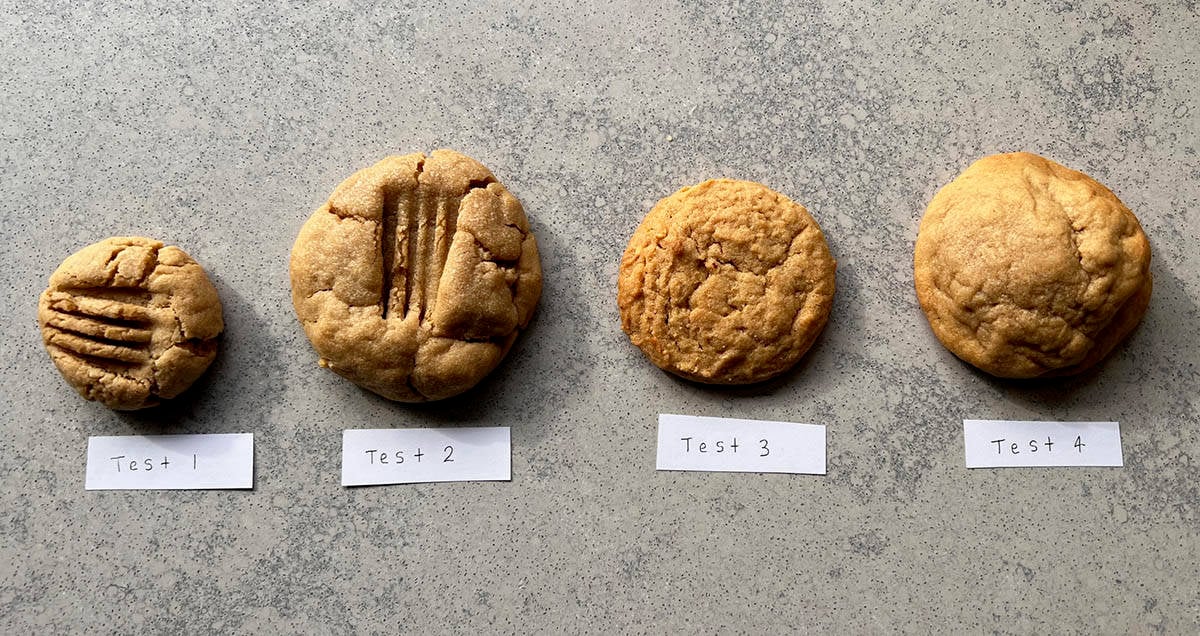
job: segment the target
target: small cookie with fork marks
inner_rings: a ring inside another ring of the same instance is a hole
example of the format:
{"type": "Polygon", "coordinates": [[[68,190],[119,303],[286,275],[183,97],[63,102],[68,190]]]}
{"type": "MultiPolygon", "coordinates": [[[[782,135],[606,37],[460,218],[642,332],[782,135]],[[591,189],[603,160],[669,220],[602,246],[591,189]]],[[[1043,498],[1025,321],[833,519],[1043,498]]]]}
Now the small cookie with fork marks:
{"type": "Polygon", "coordinates": [[[114,237],[88,246],[67,258],[51,276],[49,288],[39,298],[38,320],[46,350],[65,379],[86,399],[98,401],[116,410],[134,410],[151,406],[182,393],[206,370],[217,354],[217,338],[223,329],[222,308],[216,290],[202,268],[180,248],[142,237],[114,237]]]}

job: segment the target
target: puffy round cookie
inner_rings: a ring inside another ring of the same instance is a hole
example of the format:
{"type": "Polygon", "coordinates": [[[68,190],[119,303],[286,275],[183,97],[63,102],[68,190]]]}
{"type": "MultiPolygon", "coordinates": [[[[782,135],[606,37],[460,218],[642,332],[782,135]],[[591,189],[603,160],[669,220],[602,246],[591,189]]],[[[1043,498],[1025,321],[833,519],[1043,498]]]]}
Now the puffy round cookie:
{"type": "Polygon", "coordinates": [[[303,226],[292,250],[290,265],[293,305],[308,337],[319,356],[319,364],[391,400],[413,402],[441,399],[466,391],[496,367],[529,322],[541,293],[542,274],[536,242],[520,203],[480,162],[453,151],[440,149],[427,156],[420,153],[390,157],[347,178],[303,226]]]}
{"type": "Polygon", "coordinates": [[[205,370],[216,356],[218,336],[223,329],[222,309],[217,292],[201,267],[180,248],[142,237],[113,237],[86,247],[67,258],[51,276],[48,289],[40,296],[38,318],[45,347],[62,375],[82,396],[122,411],[153,406],[186,390],[205,370]]]}
{"type": "Polygon", "coordinates": [[[1137,325],[1147,308],[1151,291],[1149,242],[1133,213],[1107,188],[1086,175],[1033,154],[1020,152],[986,157],[975,162],[934,196],[921,222],[915,250],[915,284],[918,298],[936,337],[956,356],[993,375],[1015,379],[1079,373],[1101,360],[1137,325]]]}
{"type": "Polygon", "coordinates": [[[746,384],[768,379],[792,367],[811,346],[828,320],[835,288],[835,264],[818,224],[801,205],[757,182],[717,179],[686,187],[658,202],[636,229],[623,256],[618,279],[618,302],[624,331],[658,367],[694,381],[717,384],[746,384]]]}

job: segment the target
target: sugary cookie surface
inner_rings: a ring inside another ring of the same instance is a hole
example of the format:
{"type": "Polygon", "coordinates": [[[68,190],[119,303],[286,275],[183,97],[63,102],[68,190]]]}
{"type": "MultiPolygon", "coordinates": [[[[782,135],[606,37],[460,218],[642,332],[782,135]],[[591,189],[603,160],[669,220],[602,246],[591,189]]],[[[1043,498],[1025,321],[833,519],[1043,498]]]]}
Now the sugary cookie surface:
{"type": "Polygon", "coordinates": [[[624,330],[657,366],[695,381],[724,384],[745,384],[767,379],[792,367],[811,346],[828,319],[835,287],[835,264],[819,226],[802,206],[759,183],[720,179],[685,188],[659,202],[638,226],[622,258],[618,287],[618,301],[624,330]]]}
{"type": "Polygon", "coordinates": [[[182,250],[145,237],[114,237],[86,247],[66,259],[51,276],[49,288],[40,296],[38,317],[44,344],[63,377],[87,399],[99,401],[114,409],[129,410],[151,406],[181,393],[202,374],[217,354],[217,337],[223,329],[222,310],[216,290],[202,268],[182,250]]]}
{"type": "Polygon", "coordinates": [[[916,291],[936,337],[956,356],[995,376],[1019,378],[1079,373],[1099,361],[1138,324],[1148,305],[1151,287],[1149,242],[1135,216],[1111,191],[1086,175],[1031,153],[1012,153],[981,158],[934,196],[922,220],[914,256],[916,291]]]}
{"type": "Polygon", "coordinates": [[[541,293],[542,275],[536,242],[520,203],[479,162],[451,150],[438,150],[427,156],[420,153],[388,158],[347,178],[303,226],[292,250],[290,269],[294,307],[319,358],[319,364],[389,399],[412,402],[446,398],[471,388],[496,366],[530,319],[541,293]]]}

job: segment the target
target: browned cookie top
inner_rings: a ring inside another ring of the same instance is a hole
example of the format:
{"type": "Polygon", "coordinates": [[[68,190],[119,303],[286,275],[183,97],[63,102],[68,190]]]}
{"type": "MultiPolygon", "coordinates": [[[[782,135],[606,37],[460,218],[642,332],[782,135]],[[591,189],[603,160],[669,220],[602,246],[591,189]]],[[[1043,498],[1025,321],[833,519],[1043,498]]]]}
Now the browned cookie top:
{"type": "Polygon", "coordinates": [[[685,188],[664,199],[650,211],[632,236],[621,262],[617,298],[624,330],[657,366],[687,378],[707,383],[740,384],[765,380],[791,367],[808,350],[827,321],[835,288],[835,264],[819,226],[803,207],[759,183],[718,178],[685,188]]]}
{"type": "Polygon", "coordinates": [[[182,250],[145,237],[115,237],[90,245],[67,258],[51,276],[49,288],[40,296],[38,317],[45,346],[64,378],[88,400],[97,400],[114,409],[139,409],[178,395],[203,373],[216,355],[217,337],[224,327],[218,294],[201,267],[182,250]]]}
{"type": "Polygon", "coordinates": [[[981,158],[936,194],[923,217],[915,250],[915,281],[918,298],[936,336],[955,355],[995,376],[1020,378],[1075,373],[1094,365],[1135,327],[1148,305],[1151,287],[1149,243],[1134,215],[1111,191],[1088,176],[1033,154],[1020,152],[981,158]]]}
{"type": "Polygon", "coordinates": [[[420,153],[390,157],[347,178],[303,226],[291,252],[292,301],[309,339],[320,357],[319,364],[382,396],[403,402],[446,398],[472,387],[498,364],[531,317],[541,292],[542,276],[536,243],[520,203],[477,161],[451,150],[438,150],[427,156],[420,153]]]}

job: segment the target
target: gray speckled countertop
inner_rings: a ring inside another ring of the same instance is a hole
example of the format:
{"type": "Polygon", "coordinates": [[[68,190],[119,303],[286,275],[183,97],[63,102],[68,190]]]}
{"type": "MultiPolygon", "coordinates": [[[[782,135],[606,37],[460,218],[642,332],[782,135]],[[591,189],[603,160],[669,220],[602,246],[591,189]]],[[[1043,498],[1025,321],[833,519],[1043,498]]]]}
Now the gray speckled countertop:
{"type": "Polygon", "coordinates": [[[1,227],[7,258],[0,279],[7,319],[0,326],[0,478],[0,628],[1,632],[742,632],[1195,633],[1200,630],[1200,403],[1200,156],[1200,11],[1195,2],[794,3],[749,2],[572,4],[488,2],[395,9],[350,2],[282,9],[275,3],[190,9],[10,2],[0,7],[1,227]],[[392,405],[319,368],[290,307],[286,258],[301,223],[344,176],[387,155],[445,146],[478,157],[523,201],[540,243],[547,283],[537,319],[501,368],[465,398],[424,406],[392,405]],[[933,339],[912,293],[911,252],[919,217],[934,191],[982,154],[1019,149],[1038,152],[1097,177],[1138,214],[1154,247],[1152,305],[1141,327],[1096,373],[1030,386],[992,380],[959,362],[933,339]],[[763,386],[722,390],[679,381],[653,368],[621,333],[614,298],[618,259],[632,230],[655,200],[685,185],[716,175],[760,180],[805,204],[822,225],[840,264],[831,324],[796,371],[763,386]],[[180,245],[207,267],[223,298],[227,325],[219,360],[194,390],[168,407],[129,416],[83,401],[61,380],[42,349],[35,321],[35,300],[57,262],[86,243],[121,234],[142,234],[180,245]],[[342,428],[460,424],[512,426],[513,482],[344,489],[338,485],[342,428]],[[258,482],[250,492],[84,492],[86,436],[167,432],[255,432],[258,482]],[[655,473],[654,434],[658,412],[814,422],[829,426],[829,476],[655,473]],[[962,418],[1120,420],[1127,466],[1120,469],[965,470],[962,418]]]}

